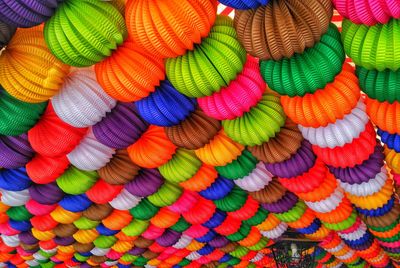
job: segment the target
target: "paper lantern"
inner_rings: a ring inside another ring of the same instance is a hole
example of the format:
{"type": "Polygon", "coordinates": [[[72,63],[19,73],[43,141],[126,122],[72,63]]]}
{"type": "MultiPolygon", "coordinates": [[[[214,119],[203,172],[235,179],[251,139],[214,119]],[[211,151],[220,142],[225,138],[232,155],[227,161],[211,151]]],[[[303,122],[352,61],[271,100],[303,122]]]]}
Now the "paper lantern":
{"type": "Polygon", "coordinates": [[[365,130],[367,122],[370,121],[365,111],[365,104],[360,100],[357,105],[350,113],[346,115],[341,119],[336,120],[335,123],[328,124],[326,127],[313,128],[309,128],[301,126],[299,128],[305,138],[313,144],[321,148],[331,148],[344,146],[347,143],[351,143],[354,139],[358,138],[361,133],[365,130]]]}
{"type": "Polygon", "coordinates": [[[36,201],[32,199],[25,204],[25,206],[26,208],[29,213],[33,215],[42,216],[48,214],[50,214],[57,206],[56,204],[52,205],[47,205],[41,204],[36,201]]]}
{"type": "MultiPolygon", "coordinates": [[[[367,116],[354,71],[345,61],[339,33],[334,26],[329,26],[319,41],[288,58],[263,60],[263,75],[286,95],[281,97],[267,87],[261,76],[258,60],[248,56],[246,61],[230,20],[219,16],[213,28],[201,5],[211,4],[208,12],[215,12],[215,0],[187,0],[181,6],[156,0],[127,2],[139,11],[150,6],[157,10],[125,14],[140,19],[151,29],[176,29],[183,25],[193,30],[203,26],[188,24],[196,16],[209,23],[209,30],[196,43],[170,32],[150,37],[163,42],[146,42],[150,50],[171,48],[172,40],[163,38],[169,35],[180,42],[174,49],[183,53],[171,60],[147,55],[133,36],[114,51],[105,43],[96,43],[105,32],[109,40],[118,38],[121,29],[108,32],[109,24],[91,26],[99,8],[90,17],[65,11],[67,5],[90,6],[88,10],[111,3],[96,3],[92,0],[67,0],[58,4],[57,35],[70,28],[69,34],[75,34],[66,46],[89,55],[92,47],[107,47],[109,57],[95,67],[96,74],[90,69],[73,69],[64,81],[60,92],[48,106],[45,101],[40,112],[35,112],[34,106],[17,100],[5,91],[0,91],[5,131],[20,129],[19,122],[27,129],[14,135],[0,134],[0,186],[0,265],[25,266],[137,267],[208,266],[266,267],[275,265],[268,248],[273,242],[264,236],[278,239],[288,227],[311,240],[319,241],[322,247],[332,253],[321,257],[327,267],[338,267],[341,262],[353,267],[371,266],[388,267],[391,257],[395,266],[399,255],[400,206],[394,193],[392,176],[388,175],[383,148],[367,116]],[[197,100],[165,88],[164,61],[175,61],[174,75],[184,84],[209,90],[197,100]],[[172,16],[187,5],[192,13],[172,16]],[[287,119],[278,97],[295,120],[287,119]],[[212,88],[204,82],[208,76],[214,83],[212,88]],[[169,12],[161,14],[159,7],[168,7],[169,12]],[[191,43],[193,50],[189,50],[182,38],[191,43]],[[319,119],[325,108],[329,115],[319,119]],[[163,126],[149,125],[140,113],[150,122],[163,126]],[[273,107],[264,104],[266,96],[273,107]],[[182,73],[183,66],[189,70],[187,74],[182,73]],[[192,71],[199,80],[192,80],[192,71]],[[160,24],[150,25],[156,19],[160,24]]],[[[287,18],[297,18],[302,31],[316,33],[324,27],[325,20],[315,27],[314,20],[323,18],[332,7],[326,0],[314,0],[308,3],[272,2],[260,7],[260,0],[235,0],[235,4],[255,4],[250,14],[262,9],[299,10],[306,15],[320,9],[314,18],[288,13],[287,18]],[[312,29],[301,28],[305,21],[312,29]]],[[[380,105],[396,105],[395,89],[397,83],[396,72],[363,69],[358,67],[357,74],[365,91],[380,105]]],[[[387,166],[395,172],[398,165],[397,135],[384,128],[377,131],[385,143],[387,166]]],[[[286,28],[285,32],[268,34],[264,47],[285,41],[270,38],[284,35],[294,29],[286,28]]],[[[372,115],[373,119],[384,126],[392,124],[392,111],[388,109],[388,116],[372,115]]],[[[113,5],[123,10],[125,0],[117,0],[113,5]]],[[[96,17],[107,17],[109,22],[116,21],[105,12],[96,17]]],[[[297,41],[299,49],[312,40],[297,41]]],[[[87,61],[83,54],[75,53],[82,61],[87,61]]],[[[297,40],[293,35],[288,44],[297,40]]],[[[129,25],[139,28],[145,25],[129,25]]]]}
{"type": "Polygon", "coordinates": [[[315,217],[314,213],[311,209],[307,208],[306,210],[299,220],[293,223],[289,223],[292,228],[296,228],[300,232],[306,234],[312,234],[316,232],[321,228],[321,224],[320,220],[315,217]]]}
{"type": "Polygon", "coordinates": [[[269,139],[268,142],[264,142],[263,144],[254,146],[249,146],[248,149],[258,160],[263,161],[268,163],[272,163],[281,162],[289,159],[297,150],[301,145],[303,138],[296,124],[295,124],[287,117],[285,124],[276,135],[276,136],[269,139]]]}
{"type": "Polygon", "coordinates": [[[0,86],[0,134],[3,135],[16,136],[22,134],[26,132],[34,126],[46,108],[47,102],[38,103],[36,104],[30,103],[26,103],[16,99],[10,95],[0,86]]]}
{"type": "Polygon", "coordinates": [[[80,212],[84,211],[89,208],[92,204],[91,200],[85,195],[87,194],[83,194],[79,195],[65,195],[61,201],[60,200],[59,204],[62,208],[71,212],[80,212]]]}
{"type": "Polygon", "coordinates": [[[396,72],[400,67],[398,55],[395,51],[397,47],[397,37],[396,33],[399,28],[400,21],[395,19],[390,20],[387,24],[378,24],[369,27],[366,25],[352,23],[349,19],[344,19],[342,26],[342,38],[345,51],[348,56],[352,58],[353,62],[357,65],[361,66],[369,70],[375,69],[379,71],[384,71],[385,69],[389,69],[396,72]],[[387,40],[394,40],[391,42],[387,40]]]}
{"type": "Polygon", "coordinates": [[[234,141],[228,137],[222,129],[221,129],[218,134],[214,136],[210,143],[203,147],[199,149],[195,150],[196,156],[206,164],[214,166],[223,166],[231,162],[237,158],[242,152],[244,148],[244,146],[234,141]]]}
{"type": "Polygon", "coordinates": [[[19,245],[20,241],[17,235],[12,236],[2,235],[2,237],[3,243],[10,247],[17,247],[19,245]]]}
{"type": "Polygon", "coordinates": [[[291,158],[282,162],[272,163],[266,163],[266,168],[274,175],[285,178],[289,178],[298,176],[309,170],[314,164],[316,158],[312,150],[311,144],[307,141],[305,139],[302,143],[302,145],[291,158]]]}
{"type": "Polygon", "coordinates": [[[337,28],[334,24],[330,24],[328,31],[322,36],[320,42],[316,43],[313,47],[307,49],[301,54],[296,54],[290,58],[284,58],[278,61],[270,60],[260,61],[260,68],[262,76],[270,88],[282,95],[287,95],[291,97],[296,96],[303,96],[309,93],[313,93],[320,89],[324,88],[327,84],[332,82],[337,75],[341,72],[343,63],[345,59],[345,53],[340,38],[340,34],[337,28]]]}
{"type": "Polygon", "coordinates": [[[391,104],[388,102],[378,102],[377,100],[371,99],[367,97],[366,100],[367,109],[367,113],[370,117],[372,122],[378,126],[382,130],[386,131],[390,134],[400,133],[400,129],[399,122],[396,116],[397,112],[400,107],[400,103],[396,102],[391,104]]]}
{"type": "Polygon", "coordinates": [[[34,156],[34,152],[31,146],[28,141],[28,137],[26,134],[22,134],[14,137],[10,136],[0,136],[0,166],[6,168],[13,168],[24,167],[30,160],[34,156]]]}
{"type": "Polygon", "coordinates": [[[122,210],[128,210],[138,205],[141,199],[140,197],[136,196],[133,195],[126,190],[124,189],[122,189],[122,190],[113,200],[109,201],[110,205],[115,209],[122,210]]]}
{"type": "Polygon", "coordinates": [[[359,79],[360,87],[371,99],[375,99],[381,102],[386,102],[392,103],[396,101],[400,101],[398,91],[400,80],[400,72],[398,71],[394,72],[389,69],[385,69],[384,71],[380,72],[376,70],[369,70],[360,66],[356,66],[356,73],[359,79]]]}
{"type": "Polygon", "coordinates": [[[171,126],[176,125],[185,119],[190,113],[194,111],[196,103],[195,99],[188,98],[177,91],[168,80],[164,80],[156,90],[147,97],[136,102],[136,106],[141,116],[150,124],[161,126],[171,126]]]}
{"type": "Polygon", "coordinates": [[[218,132],[221,128],[221,125],[219,121],[213,118],[207,116],[204,112],[199,109],[197,109],[192,113],[183,121],[179,124],[175,126],[167,127],[164,129],[166,134],[171,141],[176,145],[188,149],[198,149],[205,146],[218,132]]]}
{"type": "Polygon", "coordinates": [[[377,134],[380,136],[381,140],[389,149],[394,149],[396,152],[400,152],[400,142],[399,138],[400,138],[399,134],[389,134],[389,133],[378,128],[377,130],[377,134]]]}
{"type": "Polygon", "coordinates": [[[373,178],[380,172],[382,167],[384,164],[384,158],[383,149],[381,145],[377,143],[372,154],[371,154],[367,160],[363,161],[360,165],[356,165],[353,167],[348,167],[344,168],[328,166],[330,170],[340,181],[345,182],[352,184],[360,184],[364,182],[368,182],[369,180],[373,178]]]}
{"type": "Polygon", "coordinates": [[[243,150],[241,155],[230,163],[224,166],[215,167],[219,174],[225,178],[230,179],[237,179],[242,178],[250,174],[251,171],[255,169],[258,161],[257,160],[248,150],[243,150]]]}
{"type": "Polygon", "coordinates": [[[34,158],[30,162],[26,164],[26,169],[29,176],[31,180],[38,184],[42,184],[49,183],[56,180],[60,176],[61,176],[68,167],[70,163],[67,157],[65,156],[60,157],[56,158],[47,157],[39,154],[36,154],[34,158]]]}
{"type": "MultiPolygon", "coordinates": [[[[370,228],[370,232],[375,236],[381,238],[389,238],[394,237],[397,233],[398,235],[400,226],[397,222],[394,222],[394,224],[389,225],[389,231],[380,232],[378,231],[373,230],[375,229],[379,229],[381,228],[371,227],[370,228]]],[[[385,229],[387,229],[386,227],[385,229]]]]}
{"type": "Polygon", "coordinates": [[[399,167],[400,159],[400,154],[393,150],[388,149],[387,146],[384,146],[385,159],[388,166],[391,169],[395,172],[398,173],[400,173],[400,165],[399,167]]]}
{"type": "Polygon", "coordinates": [[[393,192],[392,181],[390,180],[386,180],[385,185],[377,192],[369,196],[357,196],[347,193],[347,196],[352,203],[361,208],[370,210],[379,208],[380,207],[387,203],[391,196],[393,192]],[[366,200],[368,200],[368,203],[366,203],[366,200]]]}
{"type": "Polygon", "coordinates": [[[194,176],[188,180],[180,183],[180,184],[184,189],[198,192],[207,188],[215,181],[218,176],[218,174],[214,167],[206,164],[203,164],[194,176]]]}
{"type": "Polygon", "coordinates": [[[243,206],[247,199],[247,193],[235,185],[234,187],[230,193],[222,199],[216,200],[214,202],[218,209],[219,209],[226,212],[231,212],[235,211],[239,209],[243,206]]]}
{"type": "Polygon", "coordinates": [[[298,199],[293,193],[289,192],[285,192],[285,193],[280,199],[275,202],[271,203],[266,203],[262,204],[263,207],[273,213],[280,214],[282,215],[275,215],[282,221],[286,221],[284,222],[293,221],[295,220],[290,220],[286,217],[291,217],[295,216],[296,217],[301,215],[301,213],[295,213],[299,211],[292,210],[294,211],[290,211],[295,208],[296,204],[298,201],[298,199]]]}
{"type": "Polygon", "coordinates": [[[199,198],[198,194],[194,192],[189,191],[185,190],[187,191],[183,191],[183,193],[177,201],[171,206],[167,209],[169,210],[176,213],[183,213],[192,210],[199,198]]]}
{"type": "Polygon", "coordinates": [[[357,216],[357,215],[353,210],[353,212],[344,208],[349,207],[351,208],[350,204],[347,200],[348,203],[345,205],[340,205],[337,209],[332,212],[328,214],[327,218],[321,218],[324,217],[320,214],[318,215],[321,220],[326,227],[332,230],[338,231],[342,231],[349,228],[349,227],[353,225],[356,220],[357,216]]]}
{"type": "Polygon", "coordinates": [[[277,202],[284,196],[287,191],[278,181],[273,179],[265,188],[258,191],[248,193],[252,196],[252,197],[261,203],[273,203],[277,202]]]}
{"type": "Polygon", "coordinates": [[[184,54],[188,50],[192,50],[194,45],[200,43],[202,38],[207,36],[216,18],[216,0],[189,0],[168,2],[157,0],[148,1],[144,0],[139,1],[128,1],[125,13],[126,21],[129,34],[140,46],[156,56],[166,58],[168,57],[173,58],[184,54]]]}
{"type": "MultiPolygon", "coordinates": [[[[249,195],[248,196],[246,202],[242,207],[242,208],[236,211],[232,212],[229,213],[229,215],[238,220],[245,221],[255,216],[260,206],[258,202],[253,198],[249,195]]],[[[242,241],[241,245],[242,245],[246,244],[246,242],[242,241]]]]}
{"type": "Polygon", "coordinates": [[[30,181],[25,168],[21,167],[23,168],[13,169],[2,169],[0,173],[0,188],[9,191],[21,191],[27,189],[31,185],[31,181],[30,181]]]}
{"type": "Polygon", "coordinates": [[[148,128],[148,124],[140,117],[135,105],[132,103],[117,103],[117,105],[99,122],[92,127],[92,130],[94,135],[98,141],[107,146],[112,148],[123,149],[137,141],[140,137],[148,128]]]}
{"type": "Polygon", "coordinates": [[[97,170],[103,167],[110,161],[112,157],[115,152],[115,149],[113,149],[100,143],[95,137],[91,129],[89,129],[88,133],[83,138],[78,146],[74,150],[70,152],[67,156],[71,164],[80,169],[88,171],[97,170]]]}
{"type": "Polygon", "coordinates": [[[98,83],[104,88],[105,92],[115,99],[127,102],[136,101],[147,96],[154,91],[156,86],[159,86],[161,80],[164,80],[165,76],[165,71],[163,61],[162,59],[151,55],[140,50],[132,40],[128,38],[123,44],[119,46],[117,50],[109,57],[100,62],[95,65],[95,70],[98,83]]]}
{"type": "Polygon", "coordinates": [[[5,0],[1,0],[0,5],[2,6],[2,10],[0,12],[1,16],[1,20],[10,25],[17,27],[32,27],[40,24],[48,20],[54,13],[56,9],[60,2],[59,0],[47,0],[43,1],[39,0],[30,1],[24,0],[11,1],[5,0]]]}
{"type": "Polygon", "coordinates": [[[60,61],[50,52],[45,43],[42,31],[42,27],[39,26],[32,29],[19,29],[13,38],[2,53],[0,57],[0,83],[9,94],[22,101],[32,103],[38,103],[46,101],[56,94],[60,89],[69,71],[70,67],[60,61]]]}
{"type": "Polygon", "coordinates": [[[139,140],[127,148],[128,153],[132,161],[139,166],[147,168],[155,168],[160,166],[164,164],[171,159],[177,148],[168,138],[165,133],[163,129],[159,127],[151,125],[145,133],[141,137],[139,140]]]}
{"type": "Polygon", "coordinates": [[[51,157],[55,157],[55,158],[64,156],[73,150],[87,132],[87,128],[76,128],[62,121],[55,112],[51,103],[50,102],[44,113],[34,127],[28,131],[28,139],[33,149],[38,153],[44,156],[51,157]]]}
{"type": "Polygon", "coordinates": [[[166,181],[158,190],[157,192],[147,197],[150,202],[154,205],[160,207],[172,205],[181,195],[183,190],[179,187],[166,181]]]}
{"type": "Polygon", "coordinates": [[[315,190],[323,183],[325,183],[325,179],[328,175],[327,174],[327,169],[324,164],[320,159],[317,159],[314,164],[309,170],[302,174],[298,176],[289,178],[279,178],[279,182],[286,188],[291,191],[297,194],[302,193],[307,193],[315,190]]]}
{"type": "Polygon", "coordinates": [[[80,67],[90,66],[98,62],[111,55],[112,51],[116,49],[118,45],[122,44],[127,35],[125,23],[123,17],[114,6],[104,1],[88,0],[69,0],[64,2],[59,7],[55,13],[46,23],[44,29],[45,40],[49,48],[55,56],[68,65],[80,67]],[[62,21],[67,23],[60,23],[62,21]]]}
{"type": "Polygon", "coordinates": [[[106,183],[103,179],[99,179],[90,189],[85,192],[85,193],[89,199],[93,202],[97,204],[103,204],[107,203],[111,201],[122,191],[123,187],[122,185],[113,185],[106,183]]]}
{"type": "Polygon", "coordinates": [[[356,106],[360,96],[360,90],[358,86],[358,79],[354,74],[354,70],[348,63],[344,64],[342,72],[336,76],[334,82],[326,85],[324,90],[320,90],[312,94],[307,94],[303,97],[295,97],[291,98],[287,96],[281,96],[281,102],[285,112],[291,120],[306,127],[312,127],[314,128],[327,126],[329,123],[333,123],[338,119],[342,119],[345,115],[350,113],[352,109],[356,106]],[[335,104],[331,102],[335,100],[335,104]]]}
{"type": "Polygon", "coordinates": [[[175,183],[179,183],[187,180],[194,176],[202,165],[202,163],[196,156],[194,152],[181,148],[179,148],[174,155],[170,161],[163,165],[158,168],[162,176],[167,180],[175,183]]]}
{"type": "Polygon", "coordinates": [[[317,213],[327,213],[332,211],[336,209],[339,205],[345,196],[343,192],[340,188],[336,188],[334,192],[333,192],[328,196],[324,199],[317,201],[314,202],[306,201],[305,202],[309,208],[313,210],[317,213]]]}
{"type": "Polygon", "coordinates": [[[60,92],[52,99],[52,103],[54,110],[60,119],[69,124],[75,127],[81,128],[93,125],[100,121],[116,104],[117,101],[108,96],[97,82],[93,70],[88,68],[89,69],[74,69],[65,80],[65,82],[60,92]]]}
{"type": "Polygon", "coordinates": [[[278,238],[287,230],[288,226],[286,223],[282,222],[281,222],[278,226],[271,230],[267,231],[262,231],[263,236],[267,237],[271,239],[276,239],[278,238]]]}
{"type": "Polygon", "coordinates": [[[143,198],[139,203],[139,204],[131,209],[130,212],[135,218],[135,219],[142,220],[148,220],[150,219],[158,212],[159,208],[154,205],[146,198],[143,198]]]}
{"type": "MultiPolygon", "coordinates": [[[[356,210],[361,214],[371,217],[377,217],[382,216],[388,213],[393,208],[395,200],[395,197],[393,196],[390,198],[386,198],[386,200],[383,206],[379,207],[376,209],[367,209],[359,207],[356,207],[356,210]]],[[[380,191],[382,191],[382,186],[378,191],[371,195],[373,197],[380,191]]]]}
{"type": "Polygon", "coordinates": [[[132,194],[140,197],[144,197],[153,194],[161,187],[164,182],[163,178],[160,173],[157,169],[141,169],[135,178],[125,185],[126,190],[132,194]]]}
{"type": "Polygon", "coordinates": [[[199,97],[208,96],[219,91],[223,86],[228,86],[230,81],[234,80],[241,71],[246,60],[246,53],[244,49],[237,40],[236,32],[233,27],[233,21],[228,17],[222,16],[218,16],[215,23],[208,36],[204,39],[200,45],[196,45],[193,51],[189,51],[185,55],[174,58],[170,58],[166,60],[166,70],[168,79],[177,90],[183,94],[190,97],[199,97]]]}
{"type": "Polygon", "coordinates": [[[209,116],[220,120],[233,119],[241,116],[246,112],[247,112],[260,101],[265,90],[266,86],[260,74],[260,71],[257,59],[247,55],[247,60],[241,73],[234,80],[230,82],[228,86],[223,88],[218,92],[213,93],[212,95],[203,97],[198,99],[199,107],[209,116]]]}
{"type": "Polygon", "coordinates": [[[11,191],[3,190],[1,191],[2,195],[0,199],[0,201],[6,205],[11,206],[21,206],[27,203],[30,198],[30,194],[28,189],[24,189],[26,190],[18,191],[11,191]]]}
{"type": "Polygon", "coordinates": [[[382,24],[386,24],[392,18],[400,18],[400,9],[396,0],[395,2],[385,0],[379,2],[379,6],[369,1],[361,2],[354,0],[350,1],[338,0],[334,0],[333,2],[336,8],[342,16],[349,19],[353,22],[357,24],[363,24],[371,26],[379,23],[382,24]]]}
{"type": "Polygon", "coordinates": [[[279,98],[271,94],[264,94],[259,103],[241,117],[231,120],[226,120],[222,121],[222,125],[227,135],[234,140],[242,144],[251,146],[258,145],[268,141],[272,137],[276,135],[285,122],[285,115],[279,102],[279,98]]]}
{"type": "Polygon", "coordinates": [[[353,237],[358,234],[360,237],[364,235],[366,230],[366,226],[364,222],[361,221],[361,218],[357,217],[356,221],[349,229],[339,232],[338,235],[342,238],[346,239],[347,238],[353,237]]]}
{"type": "MultiPolygon", "coordinates": [[[[147,228],[149,224],[149,223],[145,221],[141,221],[134,219],[133,221],[122,229],[122,232],[127,235],[131,236],[137,236],[144,232],[147,228]]],[[[135,250],[134,249],[138,250],[140,248],[135,248],[131,250],[135,250]]],[[[144,249],[143,250],[144,252],[144,249]]]]}
{"type": "Polygon", "coordinates": [[[226,196],[231,192],[235,185],[233,182],[222,177],[218,177],[208,188],[200,192],[199,192],[201,196],[209,200],[213,200],[213,201],[224,198],[226,196]]]}
{"type": "Polygon", "coordinates": [[[70,194],[74,194],[76,195],[85,193],[98,179],[98,174],[93,171],[84,171],[72,166],[57,179],[57,184],[65,193],[70,194]]]}
{"type": "MultiPolygon", "coordinates": [[[[297,196],[306,201],[312,202],[316,202],[324,199],[331,195],[336,189],[338,184],[334,176],[330,173],[325,170],[323,171],[318,171],[322,173],[319,174],[319,176],[325,176],[320,184],[319,184],[312,189],[308,191],[300,192],[296,192],[297,196]]],[[[315,173],[315,169],[314,171],[307,174],[303,174],[302,177],[308,179],[310,179],[310,174],[315,173]]],[[[311,183],[307,181],[306,183],[311,184],[311,183]]]]}
{"type": "Polygon", "coordinates": [[[236,9],[248,9],[255,8],[261,5],[265,5],[270,1],[268,0],[221,0],[220,3],[224,4],[224,5],[232,7],[236,9]]]}
{"type": "Polygon", "coordinates": [[[140,168],[132,162],[126,150],[117,150],[116,152],[108,163],[97,171],[100,177],[108,183],[113,185],[118,184],[125,184],[132,180],[139,174],[140,168]]]}
{"type": "Polygon", "coordinates": [[[354,167],[355,165],[359,165],[364,161],[368,159],[370,155],[374,152],[374,148],[376,144],[376,134],[371,123],[368,123],[364,131],[360,135],[359,137],[354,139],[351,143],[348,143],[341,147],[329,148],[321,148],[313,144],[313,150],[317,156],[327,164],[334,167],[339,167],[343,168],[348,167],[354,167]]]}
{"type": "Polygon", "coordinates": [[[285,212],[276,214],[276,217],[282,221],[287,222],[292,222],[298,220],[300,217],[304,212],[306,208],[306,205],[302,202],[299,201],[289,210],[285,212]]]}
{"type": "Polygon", "coordinates": [[[269,59],[278,60],[292,57],[294,53],[302,53],[305,49],[313,46],[327,30],[333,13],[332,5],[330,1],[324,0],[313,0],[306,3],[300,3],[293,1],[287,1],[280,3],[275,2],[253,9],[249,9],[244,11],[238,10],[235,14],[235,27],[238,34],[238,38],[245,47],[247,52],[252,55],[261,59],[269,59]]]}
{"type": "Polygon", "coordinates": [[[386,181],[387,177],[387,173],[386,168],[382,167],[381,172],[377,174],[374,178],[371,178],[368,182],[364,182],[359,184],[352,184],[345,182],[340,182],[341,187],[347,192],[353,195],[360,196],[366,196],[371,195],[377,192],[382,188],[386,181]]]}
{"type": "Polygon", "coordinates": [[[29,193],[32,199],[36,201],[41,204],[47,205],[51,205],[56,204],[63,198],[64,194],[64,192],[58,186],[55,182],[51,182],[53,183],[43,184],[32,184],[32,185],[29,189],[29,193]]]}

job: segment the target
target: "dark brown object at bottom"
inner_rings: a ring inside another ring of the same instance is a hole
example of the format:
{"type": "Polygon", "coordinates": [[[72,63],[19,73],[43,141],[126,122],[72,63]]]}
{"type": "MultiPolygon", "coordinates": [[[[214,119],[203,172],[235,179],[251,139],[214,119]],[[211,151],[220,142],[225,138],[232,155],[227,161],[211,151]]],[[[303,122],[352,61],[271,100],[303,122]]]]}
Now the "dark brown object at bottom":
{"type": "Polygon", "coordinates": [[[94,247],[94,244],[92,243],[83,244],[78,242],[75,242],[73,245],[74,249],[78,252],[82,253],[83,252],[87,252],[91,251],[94,247]]]}
{"type": "Polygon", "coordinates": [[[145,258],[151,260],[149,259],[154,259],[158,257],[160,254],[161,253],[152,252],[151,250],[147,250],[141,255],[145,258]]]}
{"type": "Polygon", "coordinates": [[[227,253],[229,253],[235,250],[237,246],[238,245],[234,242],[230,242],[232,243],[229,243],[223,247],[221,248],[219,248],[222,252],[227,253]]]}
{"type": "Polygon", "coordinates": [[[95,263],[100,264],[101,264],[107,261],[109,259],[105,256],[96,256],[94,255],[90,257],[90,260],[95,263]]]}
{"type": "Polygon", "coordinates": [[[198,149],[203,147],[210,142],[210,141],[218,132],[221,128],[221,124],[220,121],[215,119],[208,116],[198,107],[191,115],[179,124],[175,126],[165,128],[165,132],[169,139],[177,146],[192,150],[198,149]]]}
{"type": "Polygon", "coordinates": [[[53,233],[57,236],[62,237],[69,237],[76,233],[78,230],[78,228],[73,224],[59,224],[53,229],[53,233]]]}
{"type": "Polygon", "coordinates": [[[118,150],[113,156],[109,163],[105,166],[98,170],[98,174],[104,181],[110,184],[115,185],[125,184],[129,182],[134,179],[134,177],[139,173],[140,167],[133,163],[130,158],[127,151],[124,149],[122,150],[118,150]]]}
{"type": "Polygon", "coordinates": [[[138,237],[137,239],[133,241],[134,245],[136,246],[144,249],[150,247],[154,242],[154,240],[150,240],[142,237],[138,237]]]}
{"type": "Polygon", "coordinates": [[[114,209],[113,208],[110,204],[106,203],[107,204],[93,204],[86,210],[82,212],[82,216],[86,217],[91,220],[98,221],[102,220],[109,216],[112,213],[114,209]]]}
{"type": "Polygon", "coordinates": [[[400,205],[396,201],[393,207],[389,212],[382,216],[376,217],[372,217],[366,216],[362,214],[359,214],[361,218],[367,225],[375,227],[382,227],[382,228],[390,225],[394,223],[394,221],[398,220],[398,219],[400,215],[400,205]]]}
{"type": "Polygon", "coordinates": [[[255,192],[250,192],[249,194],[255,199],[261,203],[265,203],[270,204],[274,203],[280,200],[285,194],[287,190],[275,179],[273,179],[265,188],[255,192]]]}
{"type": "Polygon", "coordinates": [[[287,119],[285,124],[280,131],[275,137],[270,139],[269,141],[257,146],[249,146],[248,149],[258,160],[268,163],[275,163],[282,162],[291,158],[296,152],[300,147],[303,140],[303,136],[295,123],[294,123],[289,119],[287,119]]]}

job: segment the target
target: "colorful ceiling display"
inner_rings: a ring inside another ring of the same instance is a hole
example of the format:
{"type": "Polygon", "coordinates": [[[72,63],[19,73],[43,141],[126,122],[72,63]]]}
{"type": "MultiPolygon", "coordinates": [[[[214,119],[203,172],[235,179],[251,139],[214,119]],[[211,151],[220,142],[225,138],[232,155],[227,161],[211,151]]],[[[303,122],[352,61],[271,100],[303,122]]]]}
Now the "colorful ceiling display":
{"type": "Polygon", "coordinates": [[[0,267],[39,267],[48,268],[85,267],[174,267],[236,267],[279,267],[284,260],[294,267],[362,268],[367,267],[400,267],[400,57],[400,0],[359,1],[352,0],[220,0],[96,0],[0,0],[0,267]],[[288,238],[288,232],[314,246],[304,249],[288,238]],[[279,254],[275,246],[290,241],[279,254]],[[306,259],[309,266],[300,266],[306,259]]]}

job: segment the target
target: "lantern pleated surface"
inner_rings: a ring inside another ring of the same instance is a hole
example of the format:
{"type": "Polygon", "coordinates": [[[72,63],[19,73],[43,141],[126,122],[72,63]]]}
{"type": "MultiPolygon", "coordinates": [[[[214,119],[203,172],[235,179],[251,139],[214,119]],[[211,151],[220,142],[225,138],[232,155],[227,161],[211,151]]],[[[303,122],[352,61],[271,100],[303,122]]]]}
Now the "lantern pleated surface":
{"type": "Polygon", "coordinates": [[[285,242],[292,247],[283,253],[293,267],[365,268],[370,267],[389,268],[400,267],[400,112],[399,40],[400,0],[112,0],[0,0],[0,267],[23,268],[106,267],[174,267],[244,267],[257,268],[282,266],[282,256],[274,248],[285,242]],[[296,238],[314,243],[305,252],[286,239],[296,234],[296,238]],[[307,255],[294,261],[298,253],[307,255]],[[315,260],[308,265],[304,259],[315,260]]]}

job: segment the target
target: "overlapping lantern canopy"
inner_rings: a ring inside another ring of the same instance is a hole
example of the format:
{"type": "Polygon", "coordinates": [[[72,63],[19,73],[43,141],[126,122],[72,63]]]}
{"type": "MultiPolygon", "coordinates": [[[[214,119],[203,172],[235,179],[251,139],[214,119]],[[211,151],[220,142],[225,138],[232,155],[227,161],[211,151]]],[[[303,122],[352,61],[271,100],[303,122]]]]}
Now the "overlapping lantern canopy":
{"type": "Polygon", "coordinates": [[[277,267],[270,246],[289,229],[319,244],[311,253],[318,267],[400,267],[400,203],[395,191],[400,182],[400,123],[397,116],[399,101],[399,37],[400,2],[385,0],[375,4],[370,1],[338,0],[220,0],[111,0],[0,0],[0,267],[277,267]],[[344,17],[342,29],[339,17],[337,11],[344,17]]]}

